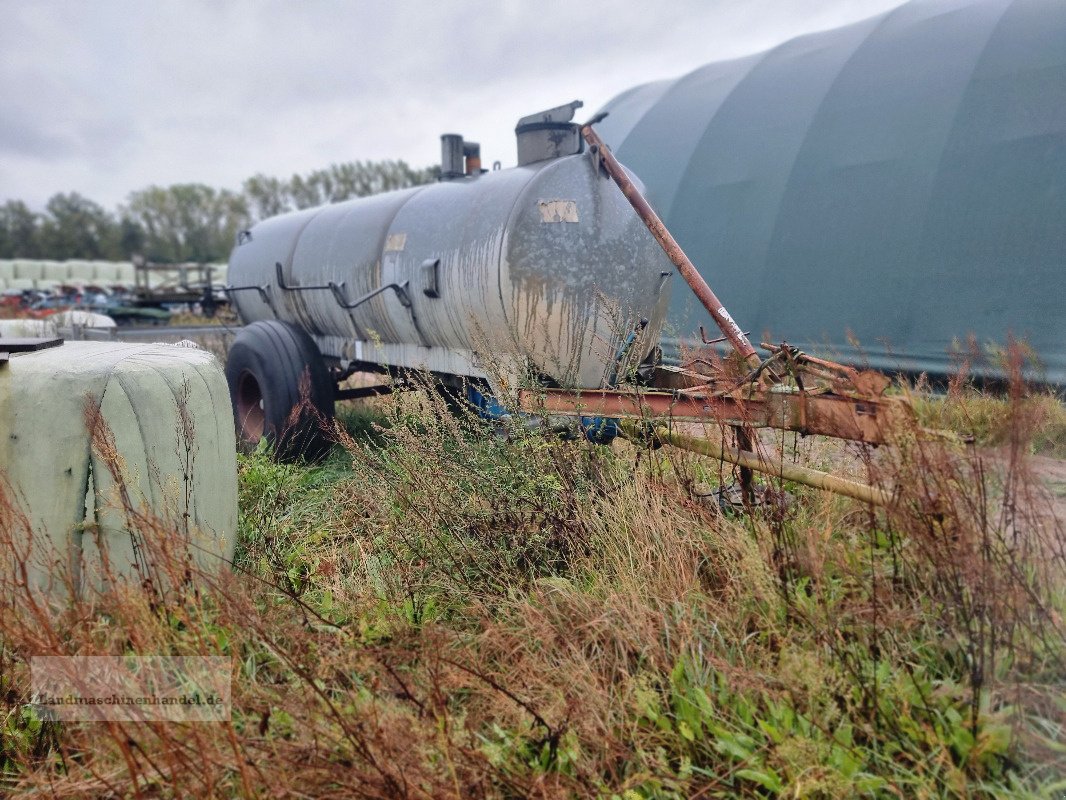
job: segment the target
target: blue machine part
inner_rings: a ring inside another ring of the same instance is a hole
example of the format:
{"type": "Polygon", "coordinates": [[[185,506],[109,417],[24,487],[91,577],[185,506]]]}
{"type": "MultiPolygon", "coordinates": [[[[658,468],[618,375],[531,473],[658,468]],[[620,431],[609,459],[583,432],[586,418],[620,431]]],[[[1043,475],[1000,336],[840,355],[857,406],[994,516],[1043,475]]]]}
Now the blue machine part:
{"type": "Polygon", "coordinates": [[[467,400],[476,410],[479,416],[483,419],[497,421],[509,418],[513,415],[490,394],[483,393],[471,384],[467,384],[467,400]]]}
{"type": "Polygon", "coordinates": [[[606,445],[611,443],[622,431],[617,419],[602,417],[583,417],[578,421],[583,434],[591,443],[606,445]]]}
{"type": "MultiPolygon", "coordinates": [[[[579,428],[587,440],[595,444],[607,445],[611,443],[621,432],[618,420],[602,417],[579,417],[579,428]]],[[[483,419],[491,421],[502,421],[514,416],[494,396],[481,391],[473,385],[467,384],[467,400],[475,409],[478,415],[483,419]]],[[[523,418],[531,416],[523,414],[523,418]]]]}

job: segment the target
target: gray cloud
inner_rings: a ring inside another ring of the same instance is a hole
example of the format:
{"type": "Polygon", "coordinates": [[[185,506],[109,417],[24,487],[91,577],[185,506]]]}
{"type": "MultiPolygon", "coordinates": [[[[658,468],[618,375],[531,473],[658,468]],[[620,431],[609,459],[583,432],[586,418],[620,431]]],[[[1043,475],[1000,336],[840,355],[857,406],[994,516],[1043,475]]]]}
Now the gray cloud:
{"type": "Polygon", "coordinates": [[[0,153],[43,159],[63,158],[78,152],[77,144],[70,136],[58,135],[46,129],[34,126],[27,121],[19,119],[12,114],[8,114],[0,130],[0,153]]]}
{"type": "Polygon", "coordinates": [[[440,131],[458,131],[482,142],[485,158],[513,164],[513,124],[523,114],[580,97],[589,112],[632,84],[681,74],[707,62],[764,49],[794,35],[852,21],[897,5],[899,0],[689,0],[654,4],[642,1],[577,4],[557,1],[344,2],[340,0],[196,2],[119,0],[84,3],[0,1],[0,194],[0,199],[17,197],[39,206],[54,192],[76,190],[109,206],[121,202],[130,191],[154,183],[197,181],[234,187],[254,172],[285,175],[355,158],[404,158],[420,166],[437,160],[440,131]]]}

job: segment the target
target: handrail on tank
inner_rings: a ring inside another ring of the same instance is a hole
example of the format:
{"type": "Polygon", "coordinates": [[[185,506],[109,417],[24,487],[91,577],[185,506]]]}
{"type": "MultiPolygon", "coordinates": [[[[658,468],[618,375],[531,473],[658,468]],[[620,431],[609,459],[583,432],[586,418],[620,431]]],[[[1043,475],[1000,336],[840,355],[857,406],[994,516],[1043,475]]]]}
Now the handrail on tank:
{"type": "Polygon", "coordinates": [[[393,290],[402,306],[409,309],[413,306],[407,290],[409,282],[405,280],[402,284],[394,283],[389,283],[370,291],[353,301],[349,301],[345,294],[345,281],[339,283],[332,281],[323,284],[300,286],[286,284],[283,273],[283,267],[281,262],[276,262],[275,267],[278,287],[284,291],[298,291],[329,290],[337,303],[342,309],[351,310],[365,303],[374,297],[388,290],[393,290]]]}
{"type": "Polygon", "coordinates": [[[374,297],[386,291],[391,290],[395,291],[398,301],[406,308],[410,309],[413,305],[407,291],[409,281],[405,281],[401,284],[390,283],[372,290],[353,301],[349,302],[344,293],[345,283],[329,282],[328,287],[332,292],[336,301],[340,307],[346,310],[352,310],[365,303],[374,297]]]}
{"type": "Polygon", "coordinates": [[[364,294],[353,301],[348,300],[345,293],[345,282],[338,283],[330,281],[328,285],[335,300],[339,307],[349,312],[348,316],[358,335],[361,329],[350,312],[377,296],[387,291],[391,290],[395,292],[401,305],[408,310],[417,329],[417,324],[411,299],[407,291],[409,282],[405,280],[402,284],[390,283],[374,289],[364,294]]]}
{"type": "Polygon", "coordinates": [[[283,267],[280,261],[275,263],[276,276],[278,287],[283,291],[299,291],[322,290],[331,289],[332,283],[318,285],[298,286],[286,284],[283,273],[283,267]]]}
{"type": "Polygon", "coordinates": [[[270,290],[271,288],[270,284],[264,285],[222,286],[222,291],[226,293],[228,300],[231,293],[246,291],[255,291],[259,294],[261,299],[277,317],[277,313],[270,290]]]}

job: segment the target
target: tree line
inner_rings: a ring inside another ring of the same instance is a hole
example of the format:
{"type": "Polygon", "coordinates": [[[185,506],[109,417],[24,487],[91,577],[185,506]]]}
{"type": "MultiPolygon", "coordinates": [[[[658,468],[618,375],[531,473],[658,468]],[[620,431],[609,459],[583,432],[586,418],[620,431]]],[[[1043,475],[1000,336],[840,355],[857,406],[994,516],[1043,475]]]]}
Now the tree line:
{"type": "Polygon", "coordinates": [[[43,212],[35,212],[20,200],[9,200],[0,206],[0,259],[25,258],[55,260],[77,259],[128,260],[139,256],[158,263],[215,262],[227,260],[238,231],[276,214],[433,182],[439,178],[439,167],[415,168],[400,160],[346,162],[286,179],[259,174],[245,180],[239,192],[195,183],[148,187],[131,193],[126,202],[113,212],[76,192],[56,194],[48,201],[43,212]]]}

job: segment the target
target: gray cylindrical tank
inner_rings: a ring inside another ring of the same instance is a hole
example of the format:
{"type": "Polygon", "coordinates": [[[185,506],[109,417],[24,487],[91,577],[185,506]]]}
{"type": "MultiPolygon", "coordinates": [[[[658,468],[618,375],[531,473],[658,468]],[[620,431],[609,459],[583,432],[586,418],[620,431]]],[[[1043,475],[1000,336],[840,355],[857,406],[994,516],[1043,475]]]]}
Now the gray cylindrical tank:
{"type": "Polygon", "coordinates": [[[566,386],[599,387],[610,370],[622,339],[644,318],[650,321],[631,356],[645,357],[657,340],[669,292],[670,263],[615,185],[598,170],[587,153],[322,207],[273,218],[254,226],[233,251],[228,274],[231,286],[267,286],[265,294],[246,289],[232,294],[243,322],[276,318],[293,323],[310,333],[326,357],[477,375],[484,356],[503,359],[528,358],[535,370],[566,386]],[[390,284],[404,291],[385,290],[353,310],[342,305],[390,284]],[[278,285],[275,263],[280,263],[284,289],[278,285]],[[293,291],[294,286],[325,288],[293,291]]]}

